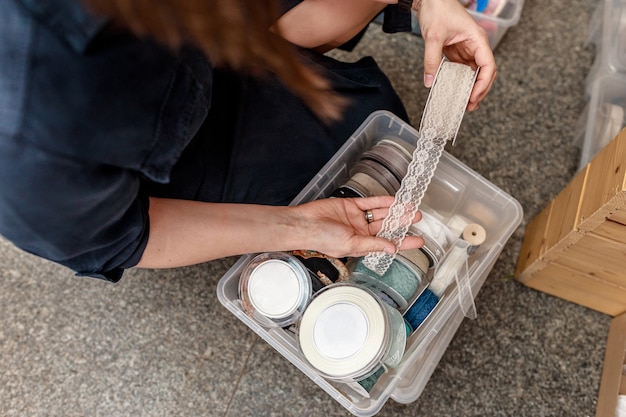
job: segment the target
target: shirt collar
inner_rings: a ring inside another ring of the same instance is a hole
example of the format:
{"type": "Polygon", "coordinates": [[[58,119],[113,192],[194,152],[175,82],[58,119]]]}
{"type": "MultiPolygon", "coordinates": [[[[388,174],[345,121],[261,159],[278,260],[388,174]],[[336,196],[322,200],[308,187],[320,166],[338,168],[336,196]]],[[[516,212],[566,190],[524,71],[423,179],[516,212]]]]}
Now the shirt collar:
{"type": "Polygon", "coordinates": [[[70,46],[78,52],[84,52],[87,48],[89,44],[107,22],[106,18],[94,14],[85,9],[82,5],[80,0],[19,0],[30,12],[36,19],[70,44],[70,46]]]}

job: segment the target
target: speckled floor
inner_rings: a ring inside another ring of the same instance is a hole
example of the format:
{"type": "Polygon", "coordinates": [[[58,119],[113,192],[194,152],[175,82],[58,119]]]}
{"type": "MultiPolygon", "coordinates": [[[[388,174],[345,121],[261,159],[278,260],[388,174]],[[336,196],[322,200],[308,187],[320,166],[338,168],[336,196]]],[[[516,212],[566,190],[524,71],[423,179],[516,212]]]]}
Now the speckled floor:
{"type": "MultiPolygon", "coordinates": [[[[348,412],[232,315],[217,300],[216,285],[236,258],[173,270],[131,270],[118,285],[73,276],[71,272],[23,253],[0,239],[0,416],[349,416],[348,412]]],[[[500,73],[491,93],[478,111],[466,115],[455,146],[448,151],[519,201],[524,208],[524,220],[503,251],[476,300],[479,318],[463,322],[420,397],[408,406],[389,400],[378,416],[593,416],[610,317],[532,290],[511,279],[526,224],[570,181],[577,167],[579,151],[573,144],[577,121],[585,104],[585,79],[596,53],[587,43],[587,25],[597,0],[555,0],[548,2],[527,0],[519,24],[510,29],[495,51],[500,73]]],[[[349,60],[365,54],[374,56],[403,97],[413,121],[419,121],[428,91],[421,86],[423,39],[410,34],[386,35],[374,24],[355,52],[337,55],[349,60]]]]}

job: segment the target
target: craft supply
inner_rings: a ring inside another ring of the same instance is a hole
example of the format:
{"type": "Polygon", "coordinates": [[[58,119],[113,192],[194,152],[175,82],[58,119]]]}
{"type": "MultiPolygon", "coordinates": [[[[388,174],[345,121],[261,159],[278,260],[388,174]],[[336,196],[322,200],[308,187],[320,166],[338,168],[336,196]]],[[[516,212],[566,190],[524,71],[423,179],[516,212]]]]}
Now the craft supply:
{"type": "MultiPolygon", "coordinates": [[[[393,242],[399,248],[414,218],[426,190],[433,176],[446,142],[455,138],[461,123],[477,73],[469,66],[444,60],[441,64],[430,92],[423,115],[418,139],[411,163],[386,217],[383,222],[381,229],[377,235],[393,242]]],[[[384,275],[396,255],[383,252],[372,252],[365,257],[364,264],[379,275],[384,275]]]]}
{"type": "Polygon", "coordinates": [[[298,259],[308,270],[312,279],[314,293],[326,286],[336,282],[340,282],[348,280],[349,272],[344,262],[345,260],[332,257],[316,251],[310,250],[297,250],[288,252],[298,259]]]}
{"type": "Polygon", "coordinates": [[[427,279],[427,273],[429,261],[425,254],[418,249],[400,252],[388,269],[381,277],[364,266],[362,262],[363,258],[354,258],[348,262],[347,267],[351,271],[350,278],[351,281],[365,286],[369,288],[373,291],[382,299],[393,307],[402,310],[408,306],[408,301],[412,299],[418,291],[422,291],[428,284],[427,279]]]}
{"type": "Polygon", "coordinates": [[[463,230],[462,235],[462,239],[470,244],[471,250],[470,254],[471,254],[486,241],[486,232],[484,228],[480,225],[475,223],[469,223],[463,230]]]}
{"type": "Polygon", "coordinates": [[[457,284],[459,303],[465,316],[471,318],[477,317],[467,267],[468,257],[486,240],[486,232],[483,227],[474,223],[465,226],[460,238],[453,244],[435,271],[434,276],[429,285],[406,311],[403,316],[411,325],[416,330],[434,309],[444,295],[445,291],[455,279],[457,284]]]}
{"type": "Polygon", "coordinates": [[[362,154],[362,159],[371,160],[381,165],[393,175],[395,183],[397,183],[396,192],[402,179],[406,173],[411,159],[409,154],[408,158],[405,152],[403,152],[396,146],[387,142],[380,142],[362,154]]]}
{"type": "Polygon", "coordinates": [[[483,227],[472,222],[465,227],[460,238],[456,240],[435,272],[433,279],[429,287],[436,295],[441,295],[452,282],[454,280],[456,281],[459,304],[465,316],[473,319],[477,316],[473,293],[469,279],[469,268],[468,264],[469,256],[475,252],[484,242],[486,238],[486,232],[483,227]]]}
{"type": "Polygon", "coordinates": [[[430,262],[429,266],[432,268],[437,266],[439,262],[445,254],[445,249],[449,244],[449,237],[451,233],[450,229],[442,222],[432,215],[425,211],[421,211],[422,219],[418,222],[411,225],[407,231],[407,235],[412,236],[419,236],[423,238],[425,243],[421,249],[427,256],[430,262]]]}
{"type": "MultiPolygon", "coordinates": [[[[364,397],[369,397],[369,394],[379,379],[385,372],[386,370],[384,366],[381,366],[371,375],[363,379],[356,381],[366,391],[361,393],[364,397]]],[[[405,337],[408,337],[412,332],[412,328],[408,322],[404,319],[405,329],[405,337]]]]}
{"type": "Polygon", "coordinates": [[[386,304],[396,309],[403,309],[407,307],[407,303],[403,296],[394,289],[385,283],[377,279],[370,276],[370,275],[358,272],[354,272],[350,274],[350,281],[352,283],[366,288],[373,292],[378,298],[386,304]]]}
{"type": "Polygon", "coordinates": [[[367,195],[363,193],[353,186],[351,186],[344,184],[332,192],[331,197],[342,198],[357,198],[366,197],[367,195]]]}
{"type": "Polygon", "coordinates": [[[403,318],[397,311],[385,305],[368,289],[353,284],[339,283],[325,288],[315,295],[305,311],[299,323],[298,332],[298,340],[301,351],[311,366],[323,376],[333,380],[348,382],[356,382],[374,374],[381,366],[394,367],[399,364],[403,356],[406,342],[406,332],[403,318]]]}
{"type": "Polygon", "coordinates": [[[362,172],[355,172],[350,178],[345,185],[359,191],[359,194],[366,196],[390,195],[386,188],[376,179],[370,175],[362,172]]]}
{"type": "Polygon", "coordinates": [[[244,311],[250,316],[263,324],[267,324],[267,319],[278,326],[285,327],[295,323],[300,317],[312,295],[312,287],[311,278],[305,267],[293,256],[280,252],[270,252],[257,255],[246,265],[241,274],[239,285],[239,295],[244,311]]]}
{"type": "Polygon", "coordinates": [[[460,238],[455,242],[446,255],[445,258],[436,270],[433,278],[428,288],[440,297],[445,290],[452,282],[456,278],[463,275],[463,267],[467,268],[466,266],[468,258],[479,246],[483,244],[486,238],[486,232],[483,227],[475,223],[471,223],[465,227],[460,238]]]}
{"type": "Polygon", "coordinates": [[[350,198],[383,195],[394,195],[400,186],[400,182],[406,173],[411,157],[410,151],[415,147],[398,138],[387,137],[382,139],[370,149],[364,152],[359,160],[350,167],[349,179],[332,193],[332,196],[341,198],[352,197],[350,198]]]}
{"type": "Polygon", "coordinates": [[[404,318],[411,326],[413,331],[418,329],[419,327],[434,309],[440,298],[427,288],[422,293],[416,300],[407,310],[404,314],[404,318]]]}
{"type": "Polygon", "coordinates": [[[369,394],[374,386],[378,380],[385,372],[385,368],[381,365],[372,375],[357,381],[360,386],[365,390],[365,393],[360,393],[364,396],[369,397],[369,394]]]}
{"type": "MultiPolygon", "coordinates": [[[[350,171],[352,179],[364,174],[372,178],[385,189],[384,194],[376,194],[379,195],[394,195],[400,186],[400,182],[394,175],[394,174],[381,164],[373,160],[367,159],[361,159],[353,165],[350,171]]],[[[360,181],[357,178],[356,181],[360,181]]]]}
{"type": "Polygon", "coordinates": [[[406,160],[410,163],[415,147],[414,145],[404,140],[397,137],[389,136],[384,136],[379,142],[380,144],[384,144],[394,148],[400,152],[406,160]]]}

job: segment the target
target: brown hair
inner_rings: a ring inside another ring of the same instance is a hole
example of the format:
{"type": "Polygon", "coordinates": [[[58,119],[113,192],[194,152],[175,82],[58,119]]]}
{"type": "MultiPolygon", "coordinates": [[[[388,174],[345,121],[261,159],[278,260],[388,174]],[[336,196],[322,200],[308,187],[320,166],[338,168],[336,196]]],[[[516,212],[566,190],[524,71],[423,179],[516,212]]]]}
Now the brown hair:
{"type": "Polygon", "coordinates": [[[186,42],[193,43],[204,51],[213,64],[260,75],[272,72],[292,91],[297,95],[321,118],[326,121],[338,118],[344,102],[333,92],[325,79],[301,62],[293,47],[276,33],[277,29],[272,28],[279,16],[278,0],[84,0],[89,7],[96,12],[110,17],[139,36],[150,36],[174,49],[186,42]]]}

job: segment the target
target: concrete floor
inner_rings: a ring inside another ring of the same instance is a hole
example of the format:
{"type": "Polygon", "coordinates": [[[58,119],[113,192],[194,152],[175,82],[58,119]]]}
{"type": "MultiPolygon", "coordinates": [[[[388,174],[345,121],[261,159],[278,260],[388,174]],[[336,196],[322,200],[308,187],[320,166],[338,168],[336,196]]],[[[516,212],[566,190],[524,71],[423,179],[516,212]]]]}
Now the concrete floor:
{"type": "MultiPolygon", "coordinates": [[[[133,270],[117,285],[73,276],[72,272],[19,251],[0,239],[0,416],[348,416],[348,412],[219,304],[215,286],[236,259],[231,258],[174,270],[133,270]]],[[[610,317],[532,290],[511,279],[527,223],[570,181],[578,165],[579,150],[573,143],[578,118],[583,110],[585,79],[596,53],[587,43],[587,26],[597,0],[555,0],[548,2],[526,0],[520,22],[510,29],[495,51],[500,73],[491,93],[478,111],[466,115],[455,146],[448,151],[520,202],[524,208],[524,220],[508,242],[476,300],[478,319],[464,321],[418,400],[406,406],[389,400],[378,416],[593,416],[610,317]]],[[[372,54],[401,94],[413,121],[419,121],[427,94],[422,85],[422,38],[409,34],[386,35],[374,24],[356,51],[336,55],[348,60],[372,54]]]]}

